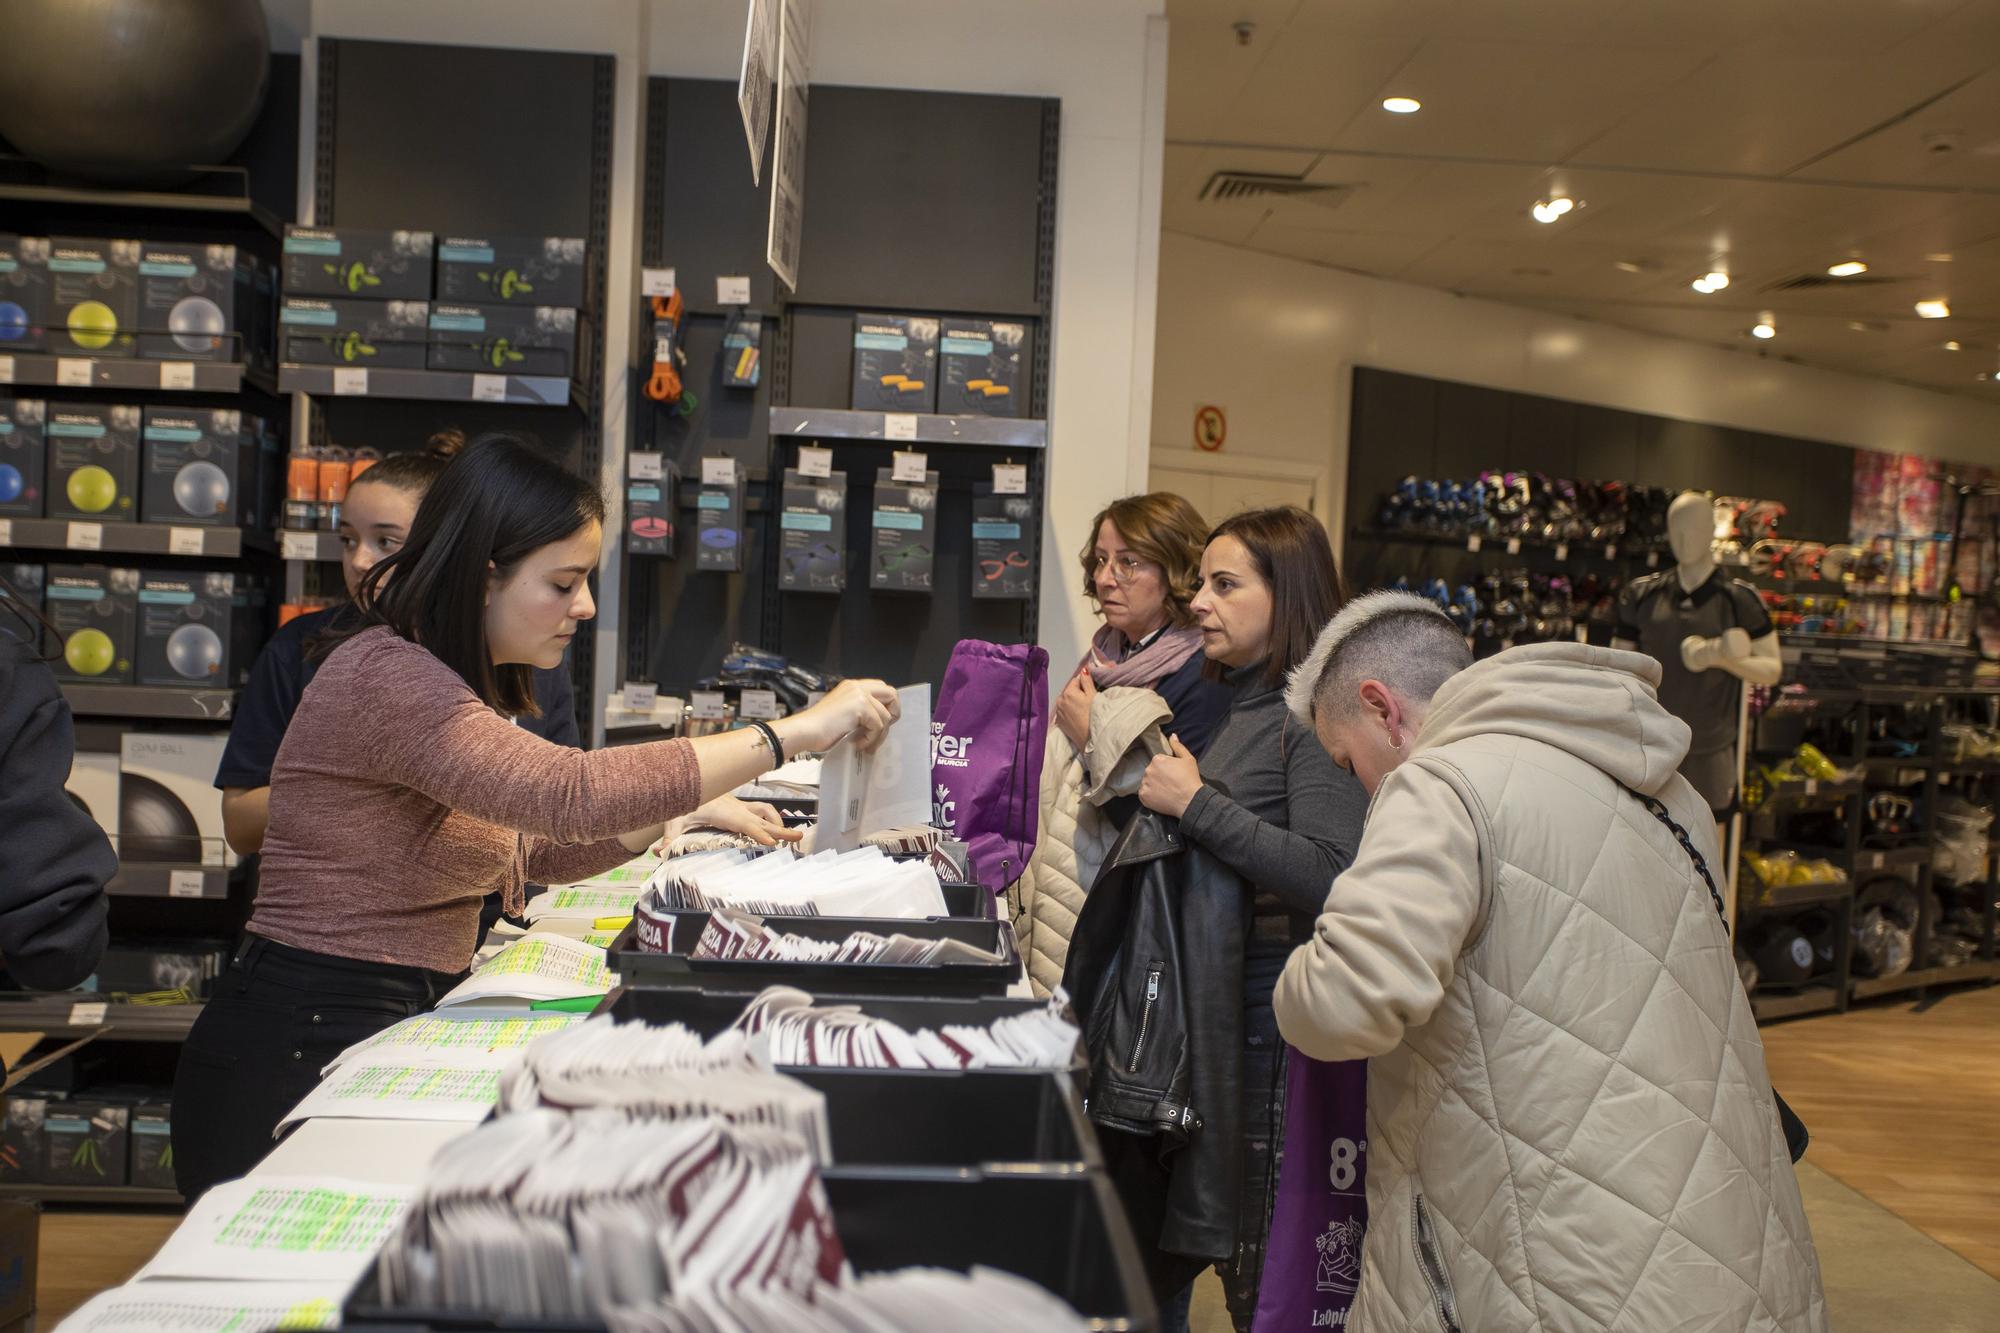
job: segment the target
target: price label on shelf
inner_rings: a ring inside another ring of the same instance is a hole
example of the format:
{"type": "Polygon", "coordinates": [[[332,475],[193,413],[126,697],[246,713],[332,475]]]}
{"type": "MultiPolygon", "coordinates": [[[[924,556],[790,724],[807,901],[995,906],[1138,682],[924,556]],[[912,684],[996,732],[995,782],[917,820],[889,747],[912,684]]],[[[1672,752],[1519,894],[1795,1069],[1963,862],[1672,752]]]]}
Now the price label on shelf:
{"type": "Polygon", "coordinates": [[[205,534],[203,528],[176,526],[169,529],[168,542],[168,550],[170,554],[200,556],[205,552],[205,534]]]}
{"type": "Polygon", "coordinates": [[[366,396],[369,391],[369,371],[365,368],[336,368],[332,375],[332,393],[337,396],[366,396]]]}
{"type": "Polygon", "coordinates": [[[13,545],[12,518],[0,518],[0,548],[13,545]]]}
{"type": "Polygon", "coordinates": [[[16,364],[15,359],[12,355],[0,356],[0,384],[10,384],[15,382],[16,372],[16,364]]]}
{"type": "Polygon", "coordinates": [[[646,297],[656,297],[669,298],[673,295],[676,287],[676,270],[670,266],[665,268],[642,268],[642,295],[646,297]]]}
{"type": "Polygon", "coordinates": [[[899,413],[888,413],[884,419],[884,439],[894,441],[914,441],[917,437],[917,418],[915,414],[899,413]]]}
{"type": "Polygon", "coordinates": [[[66,542],[67,548],[73,550],[98,551],[102,549],[103,533],[103,524],[94,522],[70,522],[67,527],[66,542]]]}
{"type": "Polygon", "coordinates": [[[724,486],[733,485],[737,479],[736,459],[729,457],[705,457],[702,461],[702,484],[713,486],[724,486]]]}
{"type": "Polygon", "coordinates": [[[745,689],[740,693],[739,716],[744,719],[772,720],[783,716],[775,691],[763,689],[745,689]]]}
{"type": "Polygon", "coordinates": [[[727,715],[727,706],[724,694],[718,691],[698,691],[691,691],[690,700],[693,718],[699,720],[723,720],[727,715]]]}
{"type": "Polygon", "coordinates": [[[191,362],[175,362],[169,361],[160,363],[159,372],[159,387],[163,390],[191,390],[195,388],[195,365],[191,362]]]}
{"type": "Polygon", "coordinates": [[[1878,871],[1886,866],[1886,857],[1884,853],[1877,851],[1869,854],[1869,869],[1878,871]]]}
{"type": "Polygon", "coordinates": [[[103,1001],[79,1001],[72,1004],[67,1025],[71,1027],[93,1027],[102,1025],[108,1013],[108,1003],[103,1001]]]}
{"type": "Polygon", "coordinates": [[[1604,558],[1607,560],[1614,560],[1618,558],[1618,546],[1614,543],[1608,543],[1604,549],[1604,558]]]}
{"type": "Polygon", "coordinates": [[[286,560],[305,561],[315,561],[318,557],[318,533],[287,531],[282,533],[280,541],[282,558],[286,560]]]}
{"type": "Polygon", "coordinates": [[[1567,561],[1569,553],[1569,548],[1567,543],[1558,543],[1554,549],[1554,557],[1558,562],[1567,561]]]}
{"type": "Polygon", "coordinates": [[[1646,563],[1649,568],[1657,568],[1660,562],[1660,558],[1657,551],[1647,552],[1646,563]]]}
{"type": "Polygon", "coordinates": [[[1027,491],[1027,466],[1023,464],[1003,464],[995,464],[993,471],[993,486],[995,495],[1024,495],[1027,491]]]}
{"type": "Polygon", "coordinates": [[[892,480],[900,483],[921,484],[927,480],[927,454],[914,451],[896,451],[893,456],[892,480]]]}
{"type": "Polygon", "coordinates": [[[1805,780],[1805,793],[1807,797],[1812,797],[1818,794],[1819,785],[1817,780],[1809,778],[1805,780]]]}
{"type": "Polygon", "coordinates": [[[628,454],[628,476],[634,480],[659,480],[663,478],[664,458],[662,453],[655,451],[639,451],[628,454]]]}
{"type": "Polygon", "coordinates": [[[56,381],[59,386],[68,387],[89,387],[93,384],[94,362],[87,358],[71,358],[66,357],[57,359],[56,381]]]}
{"type": "Polygon", "coordinates": [[[745,276],[718,276],[716,280],[717,294],[717,304],[726,306],[735,305],[741,306],[748,305],[750,301],[750,277],[745,276]]]}
{"type": "Polygon", "coordinates": [[[473,374],[472,401],[483,402],[505,402],[507,397],[507,376],[497,374],[477,374],[473,374]]]}
{"type": "Polygon", "coordinates": [[[1522,548],[1521,539],[1517,537],[1513,537],[1508,540],[1506,546],[1506,553],[1511,556],[1520,554],[1522,548]]]}
{"type": "Polygon", "coordinates": [[[204,872],[196,870],[176,870],[169,873],[168,896],[175,898],[200,898],[204,896],[206,877],[204,872]]]}
{"type": "Polygon", "coordinates": [[[1468,536],[1466,544],[1466,550],[1470,553],[1477,553],[1481,551],[1483,543],[1481,536],[1476,534],[1468,536]]]}
{"type": "Polygon", "coordinates": [[[807,478],[825,479],[831,477],[833,454],[831,449],[813,446],[804,446],[800,448],[798,468],[800,475],[807,478]]]}
{"type": "Polygon", "coordinates": [[[621,694],[621,707],[628,712],[650,713],[654,710],[657,700],[658,686],[654,683],[629,681],[624,684],[621,694]]]}

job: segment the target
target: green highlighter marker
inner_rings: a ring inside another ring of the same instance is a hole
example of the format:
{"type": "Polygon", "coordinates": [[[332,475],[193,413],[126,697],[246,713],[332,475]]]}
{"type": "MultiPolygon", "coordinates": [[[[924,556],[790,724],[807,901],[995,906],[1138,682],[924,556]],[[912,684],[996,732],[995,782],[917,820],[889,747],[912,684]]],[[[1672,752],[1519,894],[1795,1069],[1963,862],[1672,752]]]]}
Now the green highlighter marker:
{"type": "Polygon", "coordinates": [[[530,1011],[574,1013],[588,1014],[595,1010],[604,997],[603,995],[591,995],[562,999],[536,1001],[530,1004],[530,1011]]]}

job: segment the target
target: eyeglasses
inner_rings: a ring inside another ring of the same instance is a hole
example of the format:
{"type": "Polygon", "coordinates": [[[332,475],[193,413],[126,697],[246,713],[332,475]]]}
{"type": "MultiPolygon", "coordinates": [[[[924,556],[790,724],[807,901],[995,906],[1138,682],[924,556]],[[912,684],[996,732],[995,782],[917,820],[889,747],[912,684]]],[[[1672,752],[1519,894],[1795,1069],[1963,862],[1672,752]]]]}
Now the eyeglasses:
{"type": "MultiPolygon", "coordinates": [[[[1129,553],[1123,553],[1110,560],[1110,570],[1114,581],[1121,586],[1131,585],[1143,572],[1156,568],[1154,564],[1129,553]]],[[[1094,555],[1089,564],[1090,577],[1094,580],[1106,564],[1106,557],[1094,555]]]]}

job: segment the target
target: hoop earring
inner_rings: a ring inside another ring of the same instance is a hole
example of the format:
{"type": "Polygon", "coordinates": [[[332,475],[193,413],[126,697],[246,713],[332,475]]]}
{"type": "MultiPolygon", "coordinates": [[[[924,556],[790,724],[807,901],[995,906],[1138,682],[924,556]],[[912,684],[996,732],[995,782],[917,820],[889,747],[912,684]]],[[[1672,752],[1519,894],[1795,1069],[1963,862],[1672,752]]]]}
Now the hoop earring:
{"type": "Polygon", "coordinates": [[[1392,737],[1391,746],[1392,750],[1398,753],[1402,752],[1404,747],[1401,737],[1392,737]]]}

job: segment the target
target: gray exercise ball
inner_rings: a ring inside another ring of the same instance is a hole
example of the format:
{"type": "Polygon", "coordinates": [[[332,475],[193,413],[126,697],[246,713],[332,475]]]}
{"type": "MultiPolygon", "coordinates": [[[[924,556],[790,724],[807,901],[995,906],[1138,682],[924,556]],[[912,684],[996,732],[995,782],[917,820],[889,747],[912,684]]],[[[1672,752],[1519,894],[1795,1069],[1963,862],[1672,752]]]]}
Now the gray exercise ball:
{"type": "Polygon", "coordinates": [[[220,666],[223,654],[222,642],[214,630],[205,625],[189,623],[176,628],[169,636],[166,647],[166,657],[169,665],[179,676],[190,680],[207,681],[214,677],[220,666]]]}
{"type": "Polygon", "coordinates": [[[8,0],[0,48],[0,133],[25,155],[58,172],[111,184],[171,184],[192,178],[195,168],[220,164],[244,140],[262,107],[269,81],[269,30],[261,0],[8,0]]]}
{"type": "Polygon", "coordinates": [[[176,502],[187,515],[199,517],[213,517],[228,512],[231,486],[228,475],[214,463],[202,460],[184,465],[177,473],[172,484],[172,492],[176,502]]]}

